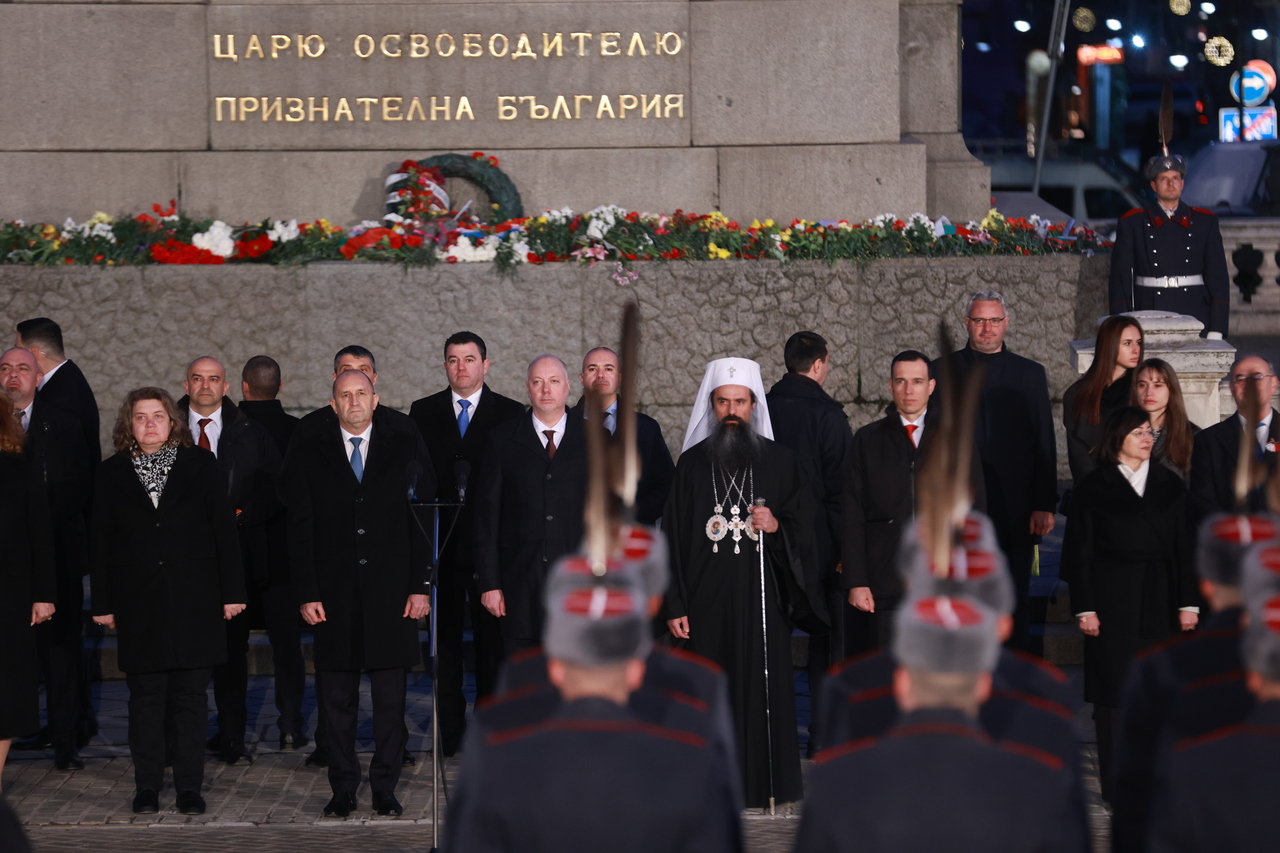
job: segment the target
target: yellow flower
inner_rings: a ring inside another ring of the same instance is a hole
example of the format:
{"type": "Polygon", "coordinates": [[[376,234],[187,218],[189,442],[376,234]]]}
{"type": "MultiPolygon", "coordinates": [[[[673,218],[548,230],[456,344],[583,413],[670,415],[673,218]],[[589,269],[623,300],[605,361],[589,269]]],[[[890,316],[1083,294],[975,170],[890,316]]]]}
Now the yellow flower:
{"type": "Polygon", "coordinates": [[[764,225],[765,228],[771,228],[775,226],[775,221],[770,218],[765,220],[764,225]]]}
{"type": "Polygon", "coordinates": [[[62,240],[54,240],[51,245],[51,248],[56,251],[61,248],[62,244],[62,240]]]}
{"type": "Polygon", "coordinates": [[[784,242],[789,241],[792,235],[792,229],[788,228],[789,229],[785,229],[779,233],[779,238],[784,242]]]}
{"type": "Polygon", "coordinates": [[[762,226],[758,219],[753,219],[750,228],[759,230],[762,226]]]}
{"type": "Polygon", "coordinates": [[[42,238],[47,240],[52,239],[58,232],[57,228],[49,223],[42,226],[40,234],[42,238]]]}
{"type": "Polygon", "coordinates": [[[545,224],[549,221],[546,216],[539,216],[536,220],[538,224],[545,224]]]}
{"type": "Polygon", "coordinates": [[[980,223],[980,228],[984,230],[990,230],[1004,224],[1005,217],[992,208],[980,223]]]}
{"type": "Polygon", "coordinates": [[[727,259],[732,257],[732,252],[726,249],[719,247],[713,242],[708,244],[708,251],[710,259],[727,259]]]}
{"type": "Polygon", "coordinates": [[[92,225],[101,224],[108,224],[113,221],[112,217],[104,212],[98,211],[88,220],[88,224],[92,225]]]}

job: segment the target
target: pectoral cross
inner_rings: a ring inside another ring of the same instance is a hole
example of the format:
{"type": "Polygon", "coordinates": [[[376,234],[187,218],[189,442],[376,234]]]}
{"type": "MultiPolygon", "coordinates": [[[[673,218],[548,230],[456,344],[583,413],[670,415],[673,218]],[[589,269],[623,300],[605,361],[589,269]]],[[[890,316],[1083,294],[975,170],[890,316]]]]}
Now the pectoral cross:
{"type": "Polygon", "coordinates": [[[740,510],[738,506],[731,507],[731,519],[728,521],[727,526],[731,532],[735,543],[734,551],[735,555],[740,553],[740,547],[738,543],[741,541],[743,532],[746,531],[750,535],[749,523],[740,517],[740,510]]]}

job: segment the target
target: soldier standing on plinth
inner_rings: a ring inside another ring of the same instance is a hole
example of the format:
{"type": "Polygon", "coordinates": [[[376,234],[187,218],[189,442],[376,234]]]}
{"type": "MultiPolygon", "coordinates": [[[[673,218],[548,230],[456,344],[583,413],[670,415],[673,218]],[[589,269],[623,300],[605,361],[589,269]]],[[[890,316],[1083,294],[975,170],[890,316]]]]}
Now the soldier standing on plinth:
{"type": "Polygon", "coordinates": [[[1112,257],[1109,282],[1110,313],[1115,314],[1137,310],[1160,310],[1193,316],[1205,323],[1201,336],[1219,340],[1228,332],[1229,280],[1224,250],[1216,216],[1209,210],[1191,207],[1181,200],[1187,165],[1181,156],[1169,153],[1168,146],[1172,128],[1172,98],[1167,86],[1161,107],[1160,126],[1162,154],[1148,160],[1144,172],[1156,195],[1155,203],[1131,210],[1119,219],[1112,257]]]}

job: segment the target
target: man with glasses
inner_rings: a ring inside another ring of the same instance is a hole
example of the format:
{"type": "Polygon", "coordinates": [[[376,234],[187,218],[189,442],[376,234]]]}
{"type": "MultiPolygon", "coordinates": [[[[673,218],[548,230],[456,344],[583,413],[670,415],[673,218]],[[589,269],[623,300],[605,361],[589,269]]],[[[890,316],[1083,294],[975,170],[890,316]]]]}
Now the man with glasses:
{"type": "Polygon", "coordinates": [[[1229,282],[1224,249],[1216,217],[1210,210],[1190,207],[1181,200],[1186,169],[1182,156],[1166,154],[1149,159],[1145,171],[1157,201],[1128,212],[1118,222],[1109,278],[1109,300],[1112,315],[1137,310],[1159,310],[1194,316],[1204,324],[1202,336],[1220,340],[1228,330],[1229,282]]]}
{"type": "MultiPolygon", "coordinates": [[[[1242,435],[1246,427],[1248,413],[1244,406],[1249,379],[1257,379],[1259,395],[1258,408],[1253,414],[1258,422],[1256,434],[1253,438],[1257,445],[1257,457],[1264,462],[1268,472],[1274,470],[1277,441],[1280,437],[1276,414],[1270,402],[1278,387],[1275,367],[1264,358],[1254,355],[1245,355],[1238,358],[1227,374],[1231,393],[1238,409],[1234,416],[1201,431],[1195,438],[1191,469],[1190,491],[1194,507],[1200,519],[1214,512],[1236,512],[1234,480],[1242,435]]],[[[1247,511],[1258,512],[1266,510],[1266,500],[1261,487],[1248,493],[1247,511]]]]}
{"type": "Polygon", "coordinates": [[[976,436],[987,501],[987,511],[995,527],[1001,550],[1005,553],[1018,592],[1013,632],[1009,642],[1012,647],[1039,654],[1041,643],[1032,641],[1029,631],[1028,597],[1035,544],[1053,530],[1057,491],[1056,445],[1045,369],[1041,364],[1010,352],[1003,342],[1011,320],[1002,295],[994,291],[979,291],[970,298],[964,320],[968,336],[968,345],[948,356],[958,382],[980,364],[984,366],[983,388],[977,412],[976,436]]]}

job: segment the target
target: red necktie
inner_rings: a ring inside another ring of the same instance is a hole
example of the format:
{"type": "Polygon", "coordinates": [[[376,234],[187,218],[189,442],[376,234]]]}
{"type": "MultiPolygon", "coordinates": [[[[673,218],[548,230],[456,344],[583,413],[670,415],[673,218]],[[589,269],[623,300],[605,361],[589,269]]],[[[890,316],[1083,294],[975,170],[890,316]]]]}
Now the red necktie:
{"type": "Polygon", "coordinates": [[[198,421],[199,431],[198,446],[211,451],[211,445],[205,430],[206,426],[212,422],[212,418],[203,418],[198,421]]]}
{"type": "Polygon", "coordinates": [[[547,453],[549,460],[553,460],[557,449],[554,440],[555,434],[555,430],[544,430],[543,433],[548,439],[546,447],[547,453]]]}
{"type": "Polygon", "coordinates": [[[913,436],[918,427],[918,424],[906,424],[905,427],[908,437],[909,441],[911,441],[913,445],[915,444],[913,436]]]}

